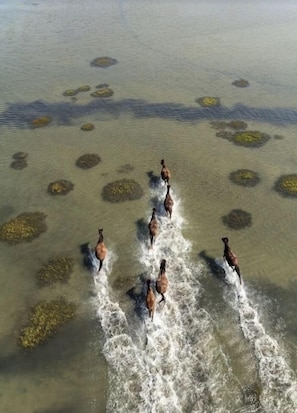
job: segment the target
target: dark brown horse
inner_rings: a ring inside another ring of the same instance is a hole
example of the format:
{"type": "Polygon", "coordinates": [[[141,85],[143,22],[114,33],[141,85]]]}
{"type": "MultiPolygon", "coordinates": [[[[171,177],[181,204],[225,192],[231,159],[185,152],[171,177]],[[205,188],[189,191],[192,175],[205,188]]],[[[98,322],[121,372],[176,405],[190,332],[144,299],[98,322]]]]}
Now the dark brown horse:
{"type": "Polygon", "coordinates": [[[163,300],[165,304],[165,298],[164,294],[166,293],[168,285],[168,279],[166,275],[166,261],[164,258],[161,262],[160,267],[160,269],[158,277],[156,281],[156,290],[160,295],[161,293],[162,298],[159,303],[161,303],[163,300]]]}
{"type": "Polygon", "coordinates": [[[224,251],[223,256],[224,258],[227,262],[230,267],[237,273],[241,284],[241,276],[239,266],[239,262],[237,256],[234,254],[229,245],[229,240],[227,237],[223,237],[222,240],[224,244],[224,251]]]}
{"type": "Polygon", "coordinates": [[[168,168],[166,167],[164,159],[162,159],[161,162],[162,167],[161,172],[161,177],[164,182],[168,184],[169,182],[170,177],[171,179],[171,174],[168,168]]]}
{"type": "Polygon", "coordinates": [[[105,259],[107,253],[107,249],[104,242],[103,233],[103,229],[98,229],[99,237],[97,244],[95,248],[95,253],[96,257],[99,261],[99,267],[97,273],[99,273],[102,267],[104,259],[105,259]]]}
{"type": "Polygon", "coordinates": [[[146,306],[149,312],[149,316],[153,322],[153,320],[155,309],[155,303],[156,299],[155,298],[155,294],[151,286],[151,280],[149,279],[147,279],[147,287],[146,302],[146,306]]]}
{"type": "Polygon", "coordinates": [[[156,208],[153,208],[152,213],[151,219],[148,225],[151,246],[153,246],[153,244],[157,235],[158,231],[158,224],[156,216],[156,208]]]}
{"type": "Polygon", "coordinates": [[[169,185],[167,185],[167,191],[164,202],[164,206],[166,213],[167,217],[169,215],[170,219],[172,215],[172,211],[174,203],[172,198],[170,194],[170,190],[171,186],[169,185]]]}

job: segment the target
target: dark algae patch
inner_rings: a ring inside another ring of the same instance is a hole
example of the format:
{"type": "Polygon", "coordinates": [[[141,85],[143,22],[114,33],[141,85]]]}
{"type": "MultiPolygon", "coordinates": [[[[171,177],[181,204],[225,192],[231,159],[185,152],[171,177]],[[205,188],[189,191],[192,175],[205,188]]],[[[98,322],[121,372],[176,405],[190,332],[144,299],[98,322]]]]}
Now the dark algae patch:
{"type": "Polygon", "coordinates": [[[252,225],[252,217],[250,213],[246,211],[239,209],[233,209],[226,215],[222,217],[222,220],[224,224],[225,225],[231,229],[239,230],[244,228],[249,227],[252,225]]]}

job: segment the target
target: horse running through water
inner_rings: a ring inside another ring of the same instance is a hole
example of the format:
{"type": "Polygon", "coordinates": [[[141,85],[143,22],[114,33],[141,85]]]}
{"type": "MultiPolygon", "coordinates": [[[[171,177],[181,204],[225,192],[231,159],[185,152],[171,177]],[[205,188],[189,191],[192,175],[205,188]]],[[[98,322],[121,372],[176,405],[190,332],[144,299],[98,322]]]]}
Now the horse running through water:
{"type": "Polygon", "coordinates": [[[163,300],[165,304],[165,300],[166,302],[164,294],[166,293],[168,285],[168,279],[166,275],[166,261],[164,258],[161,262],[160,267],[160,269],[158,277],[156,281],[156,290],[160,295],[161,293],[162,298],[159,303],[160,304],[163,300]]]}
{"type": "Polygon", "coordinates": [[[164,182],[168,184],[169,184],[169,181],[171,177],[171,174],[169,170],[166,166],[165,164],[165,160],[163,158],[161,161],[162,168],[161,171],[161,177],[164,182]]]}
{"type": "Polygon", "coordinates": [[[153,245],[158,232],[158,224],[156,216],[156,208],[153,208],[152,213],[151,219],[148,225],[150,240],[151,248],[153,245]]]}
{"type": "Polygon", "coordinates": [[[169,185],[167,185],[167,191],[164,202],[164,206],[166,213],[166,215],[170,217],[171,219],[172,213],[174,202],[170,194],[170,190],[171,186],[169,185]]]}
{"type": "Polygon", "coordinates": [[[229,245],[229,239],[226,237],[222,238],[222,240],[224,244],[224,250],[223,257],[231,268],[237,273],[241,284],[241,276],[239,266],[239,262],[237,256],[234,254],[229,245]]]}
{"type": "Polygon", "coordinates": [[[151,286],[151,280],[149,279],[147,279],[147,287],[146,302],[146,306],[149,312],[149,316],[153,322],[153,320],[155,309],[155,302],[156,300],[154,292],[151,286]]]}
{"type": "Polygon", "coordinates": [[[107,253],[107,249],[104,242],[103,233],[103,229],[98,229],[99,236],[96,247],[95,248],[95,253],[96,257],[99,261],[99,267],[97,273],[99,273],[102,267],[104,259],[105,259],[107,253]]]}

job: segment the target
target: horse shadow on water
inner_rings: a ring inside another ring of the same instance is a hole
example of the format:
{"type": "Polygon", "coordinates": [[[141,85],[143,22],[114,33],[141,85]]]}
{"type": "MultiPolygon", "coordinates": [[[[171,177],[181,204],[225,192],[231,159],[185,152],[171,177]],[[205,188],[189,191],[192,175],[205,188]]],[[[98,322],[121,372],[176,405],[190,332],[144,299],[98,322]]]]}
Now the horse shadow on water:
{"type": "Polygon", "coordinates": [[[148,170],[147,175],[149,179],[149,186],[153,189],[157,188],[159,186],[160,182],[160,175],[156,175],[152,172],[154,171],[149,171],[148,170]]]}
{"type": "Polygon", "coordinates": [[[126,293],[131,300],[134,301],[134,311],[135,313],[141,321],[144,321],[146,317],[147,313],[146,304],[145,306],[145,301],[147,289],[146,283],[147,277],[148,279],[147,273],[142,273],[137,276],[137,279],[140,281],[126,292],[126,293]]]}
{"type": "Polygon", "coordinates": [[[226,283],[226,274],[223,268],[219,265],[217,263],[215,259],[207,254],[205,250],[203,250],[198,253],[198,257],[204,261],[210,273],[218,279],[223,282],[226,283]]]}
{"type": "Polygon", "coordinates": [[[94,264],[92,260],[90,244],[87,242],[88,243],[81,244],[80,247],[80,251],[83,256],[83,264],[86,269],[90,271],[92,271],[94,268],[94,264]]]}

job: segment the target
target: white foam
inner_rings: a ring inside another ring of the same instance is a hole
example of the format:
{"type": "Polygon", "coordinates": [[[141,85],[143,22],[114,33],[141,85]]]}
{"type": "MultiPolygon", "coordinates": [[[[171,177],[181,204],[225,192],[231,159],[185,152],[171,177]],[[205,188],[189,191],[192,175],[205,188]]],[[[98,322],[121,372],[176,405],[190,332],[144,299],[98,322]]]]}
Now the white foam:
{"type": "MultiPolygon", "coordinates": [[[[148,233],[146,241],[140,242],[136,257],[142,265],[145,277],[155,280],[158,274],[161,260],[166,258],[167,264],[166,271],[169,281],[165,305],[161,304],[157,307],[153,322],[149,319],[144,299],[140,306],[140,322],[131,321],[114,298],[108,282],[116,256],[114,252],[110,251],[99,274],[94,269],[94,279],[96,295],[94,302],[105,338],[103,351],[109,367],[109,392],[107,406],[107,413],[137,412],[142,413],[230,413],[242,411],[249,413],[255,412],[255,406],[242,406],[241,386],[234,374],[222,347],[216,340],[215,330],[216,326],[208,312],[199,306],[201,287],[199,280],[201,269],[199,264],[190,261],[191,244],[182,235],[183,224],[181,201],[172,189],[171,193],[174,200],[173,214],[171,221],[165,214],[163,202],[167,188],[160,183],[152,192],[152,199],[156,202],[159,231],[152,249],[150,248],[148,233]]],[[[231,285],[232,296],[231,303],[239,314],[241,328],[247,340],[252,343],[259,365],[259,372],[263,388],[261,403],[266,413],[295,413],[296,389],[295,375],[288,366],[276,341],[266,333],[254,304],[247,296],[244,285],[240,285],[238,275],[226,267],[226,282],[231,285]]],[[[92,255],[95,268],[99,267],[96,258],[92,255]]],[[[147,212],[147,219],[150,220],[150,208],[147,212]]]]}
{"type": "Polygon", "coordinates": [[[267,413],[296,413],[297,409],[297,384],[296,375],[289,366],[285,358],[284,351],[280,346],[276,339],[267,333],[265,328],[260,319],[256,304],[248,296],[244,283],[240,285],[237,274],[225,263],[221,263],[226,273],[226,279],[233,287],[233,296],[230,302],[230,293],[226,294],[225,297],[238,312],[242,331],[246,339],[250,341],[254,348],[255,355],[258,360],[260,381],[262,385],[261,404],[267,413]]]}

